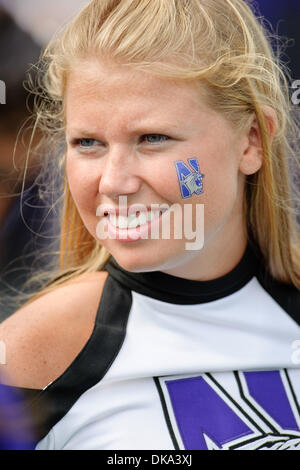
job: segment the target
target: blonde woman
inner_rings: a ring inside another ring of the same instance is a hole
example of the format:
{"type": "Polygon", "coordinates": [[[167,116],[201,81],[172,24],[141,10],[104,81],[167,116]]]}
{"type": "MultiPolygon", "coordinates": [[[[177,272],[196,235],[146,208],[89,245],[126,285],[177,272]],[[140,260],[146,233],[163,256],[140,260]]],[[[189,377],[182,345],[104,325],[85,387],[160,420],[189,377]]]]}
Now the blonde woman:
{"type": "Polygon", "coordinates": [[[65,202],[61,233],[61,269],[56,278],[1,326],[1,339],[6,345],[5,383],[34,396],[34,405],[43,412],[43,422],[37,436],[36,449],[300,449],[300,372],[299,368],[300,318],[300,247],[296,214],[298,197],[292,185],[298,163],[294,156],[297,129],[290,112],[287,81],[277,62],[264,29],[244,0],[92,0],[44,52],[44,88],[37,111],[37,125],[48,129],[49,137],[66,140],[66,151],[59,163],[66,167],[65,202]]]}

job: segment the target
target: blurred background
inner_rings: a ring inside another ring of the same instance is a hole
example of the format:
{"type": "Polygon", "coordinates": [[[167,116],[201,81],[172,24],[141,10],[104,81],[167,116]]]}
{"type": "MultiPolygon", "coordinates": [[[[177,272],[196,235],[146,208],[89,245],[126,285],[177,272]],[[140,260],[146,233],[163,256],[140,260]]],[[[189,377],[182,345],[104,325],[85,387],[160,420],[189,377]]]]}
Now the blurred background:
{"type": "Polygon", "coordinates": [[[30,34],[38,44],[45,45],[55,31],[59,28],[66,22],[84,6],[89,2],[86,0],[0,0],[0,6],[10,13],[21,28],[30,34]]]}
{"type": "MultiPolygon", "coordinates": [[[[0,104],[0,290],[0,322],[18,308],[16,299],[18,292],[22,289],[26,280],[34,270],[50,264],[52,260],[50,252],[58,248],[60,205],[60,197],[62,176],[55,164],[55,155],[32,155],[29,168],[25,167],[25,157],[31,131],[23,132],[15,148],[16,139],[22,125],[30,126],[29,115],[27,108],[31,101],[26,104],[27,95],[23,85],[29,67],[38,60],[41,51],[55,32],[64,26],[88,1],[84,0],[0,0],[0,78],[6,85],[6,104],[0,104]],[[49,180],[39,178],[39,170],[45,160],[49,166],[47,173],[49,180]],[[26,169],[26,181],[22,199],[22,178],[26,169]],[[36,252],[41,253],[37,258],[36,252]]],[[[299,59],[300,49],[300,0],[258,0],[253,2],[259,9],[261,13],[273,26],[273,30],[285,40],[287,46],[283,58],[290,70],[292,94],[292,83],[300,79],[300,63],[299,59]]],[[[36,141],[42,136],[36,135],[36,141]]]]}

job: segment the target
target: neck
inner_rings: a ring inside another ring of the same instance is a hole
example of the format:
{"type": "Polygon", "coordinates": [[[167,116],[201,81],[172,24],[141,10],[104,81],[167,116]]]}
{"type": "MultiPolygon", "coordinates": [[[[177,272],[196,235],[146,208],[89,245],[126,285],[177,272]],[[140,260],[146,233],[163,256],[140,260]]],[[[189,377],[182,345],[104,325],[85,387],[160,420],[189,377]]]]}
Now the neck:
{"type": "Polygon", "coordinates": [[[247,284],[260,269],[260,257],[255,247],[249,242],[242,257],[233,269],[225,275],[211,280],[201,281],[185,279],[168,274],[160,271],[142,272],[137,273],[128,271],[122,268],[112,256],[104,268],[117,280],[128,288],[147,296],[170,303],[181,304],[195,304],[213,301],[224,297],[237,291],[247,284]]]}
{"type": "Polygon", "coordinates": [[[190,260],[185,259],[183,264],[180,259],[172,266],[167,266],[160,269],[164,273],[191,280],[202,281],[206,281],[218,278],[228,273],[238,264],[246,250],[248,239],[245,221],[236,220],[235,224],[231,219],[229,226],[229,230],[220,230],[210,238],[205,240],[203,248],[199,252],[197,257],[194,251],[190,251],[190,260]]]}

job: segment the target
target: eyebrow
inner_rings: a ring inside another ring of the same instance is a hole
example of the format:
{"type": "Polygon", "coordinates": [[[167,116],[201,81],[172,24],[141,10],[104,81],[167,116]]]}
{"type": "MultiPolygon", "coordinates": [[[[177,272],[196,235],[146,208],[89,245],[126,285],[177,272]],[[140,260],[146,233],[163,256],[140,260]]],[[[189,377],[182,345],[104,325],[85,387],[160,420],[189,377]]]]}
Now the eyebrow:
{"type": "Polygon", "coordinates": [[[84,135],[88,137],[93,137],[100,131],[92,131],[84,129],[78,128],[70,128],[69,132],[67,127],[66,129],[66,135],[71,134],[72,136],[75,135],[84,135]]]}
{"type": "MultiPolygon", "coordinates": [[[[163,134],[174,133],[179,133],[182,126],[178,126],[177,123],[171,124],[165,124],[161,125],[158,123],[150,123],[148,124],[142,125],[135,128],[129,129],[129,132],[133,134],[138,134],[142,135],[144,134],[159,133],[163,134]]],[[[77,135],[83,135],[89,137],[94,137],[96,135],[101,133],[101,129],[90,130],[83,128],[70,127],[69,130],[66,126],[66,134],[77,135]]]]}

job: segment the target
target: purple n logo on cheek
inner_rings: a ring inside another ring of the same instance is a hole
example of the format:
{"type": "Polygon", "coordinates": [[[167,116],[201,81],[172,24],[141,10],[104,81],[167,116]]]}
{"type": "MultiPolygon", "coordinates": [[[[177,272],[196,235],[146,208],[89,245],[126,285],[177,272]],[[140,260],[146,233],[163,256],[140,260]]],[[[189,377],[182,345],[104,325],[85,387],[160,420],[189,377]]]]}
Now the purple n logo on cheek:
{"type": "Polygon", "coordinates": [[[201,173],[198,161],[196,158],[189,158],[188,161],[189,165],[192,167],[193,171],[191,171],[187,165],[182,161],[176,161],[175,164],[176,169],[179,183],[181,192],[182,198],[186,198],[190,197],[194,194],[199,195],[203,193],[203,182],[202,180],[205,175],[201,173]]]}

